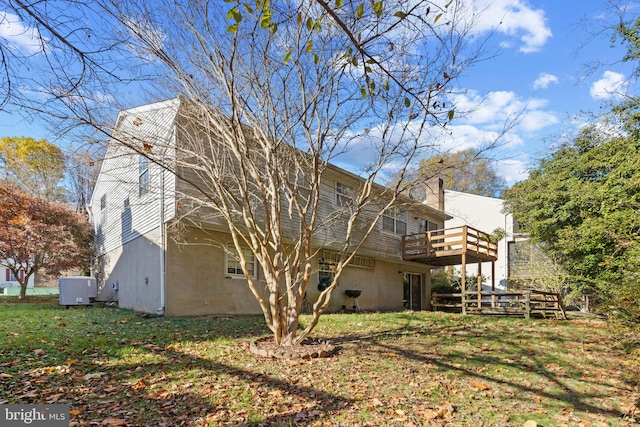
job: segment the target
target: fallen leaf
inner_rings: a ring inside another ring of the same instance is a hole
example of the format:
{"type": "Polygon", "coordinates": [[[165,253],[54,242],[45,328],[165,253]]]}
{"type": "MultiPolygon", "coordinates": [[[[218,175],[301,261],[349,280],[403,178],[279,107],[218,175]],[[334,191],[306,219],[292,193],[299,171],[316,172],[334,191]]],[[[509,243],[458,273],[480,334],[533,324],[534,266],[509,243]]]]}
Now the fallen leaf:
{"type": "Polygon", "coordinates": [[[34,354],[39,356],[45,354],[45,350],[43,349],[37,349],[33,351],[34,354]]]}
{"type": "Polygon", "coordinates": [[[538,425],[536,421],[531,420],[527,420],[523,425],[523,427],[538,427],[538,425]]]}
{"type": "Polygon", "coordinates": [[[104,372],[96,372],[94,373],[90,373],[83,376],[84,381],[85,380],[87,380],[99,378],[107,374],[104,372]]]}
{"type": "Polygon", "coordinates": [[[110,417],[106,417],[99,425],[101,426],[120,427],[124,427],[128,426],[128,422],[122,419],[110,417]]]}
{"type": "Polygon", "coordinates": [[[489,385],[482,383],[474,381],[470,381],[470,384],[475,388],[480,391],[484,391],[491,390],[491,388],[489,385]]]}
{"type": "Polygon", "coordinates": [[[133,389],[138,390],[143,389],[147,387],[147,385],[144,379],[142,378],[136,382],[132,387],[133,389]]]}
{"type": "Polygon", "coordinates": [[[438,410],[430,409],[426,409],[422,411],[423,417],[427,420],[434,420],[440,417],[440,411],[438,410]]]}
{"type": "Polygon", "coordinates": [[[57,394],[50,396],[46,399],[47,403],[53,403],[58,401],[64,394],[62,393],[58,394],[57,394]]]}

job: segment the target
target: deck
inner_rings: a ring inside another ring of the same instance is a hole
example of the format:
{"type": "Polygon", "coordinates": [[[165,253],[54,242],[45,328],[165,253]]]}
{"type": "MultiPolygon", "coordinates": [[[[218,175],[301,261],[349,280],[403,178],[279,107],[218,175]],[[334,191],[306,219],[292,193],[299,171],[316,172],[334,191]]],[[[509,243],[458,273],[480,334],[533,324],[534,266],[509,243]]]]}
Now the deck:
{"type": "Polygon", "coordinates": [[[461,265],[461,284],[462,292],[466,292],[466,267],[468,263],[477,263],[478,269],[477,282],[477,288],[481,290],[482,272],[482,262],[491,262],[492,291],[495,291],[495,263],[498,253],[497,243],[492,242],[489,234],[466,225],[445,229],[425,232],[402,236],[402,256],[404,260],[419,262],[435,266],[442,266],[461,265]]]}
{"type": "Polygon", "coordinates": [[[465,314],[521,315],[527,318],[538,316],[546,317],[551,315],[567,319],[559,294],[533,290],[523,290],[512,292],[469,292],[442,294],[432,293],[432,306],[434,310],[458,312],[465,314]]]}
{"type": "Polygon", "coordinates": [[[432,231],[402,236],[402,256],[404,260],[420,262],[436,266],[461,265],[465,263],[497,261],[497,244],[491,242],[489,234],[467,226],[461,226],[452,228],[432,231]]]}
{"type": "Polygon", "coordinates": [[[465,314],[486,314],[521,315],[526,318],[551,315],[566,318],[561,300],[558,294],[541,291],[527,290],[508,292],[499,292],[495,290],[495,263],[498,253],[497,244],[493,242],[489,234],[468,226],[461,226],[452,228],[425,232],[403,236],[402,241],[402,256],[404,260],[423,263],[435,266],[444,266],[461,265],[461,293],[441,294],[433,293],[431,302],[433,310],[442,310],[458,312],[465,314]],[[476,290],[467,292],[466,267],[469,263],[477,263],[478,269],[476,290]],[[491,262],[492,275],[491,292],[482,291],[482,262],[491,262]]]}

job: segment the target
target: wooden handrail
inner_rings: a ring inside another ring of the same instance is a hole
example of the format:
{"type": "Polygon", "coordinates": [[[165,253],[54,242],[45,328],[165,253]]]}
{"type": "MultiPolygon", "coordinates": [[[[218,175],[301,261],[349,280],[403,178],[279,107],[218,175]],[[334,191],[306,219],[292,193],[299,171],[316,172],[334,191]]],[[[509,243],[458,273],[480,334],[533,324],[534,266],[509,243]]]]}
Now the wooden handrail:
{"type": "Polygon", "coordinates": [[[490,237],[488,233],[483,232],[469,226],[461,226],[430,231],[402,236],[402,250],[403,258],[407,260],[428,257],[443,251],[470,251],[478,255],[489,257],[497,257],[497,244],[490,241],[490,237]]]}
{"type": "Polygon", "coordinates": [[[470,312],[493,314],[520,314],[529,319],[532,314],[541,314],[545,316],[551,313],[566,319],[564,309],[559,294],[550,292],[533,290],[523,290],[512,292],[487,292],[467,291],[463,293],[448,293],[444,294],[432,293],[432,305],[433,309],[444,308],[460,309],[463,314],[470,312]]]}

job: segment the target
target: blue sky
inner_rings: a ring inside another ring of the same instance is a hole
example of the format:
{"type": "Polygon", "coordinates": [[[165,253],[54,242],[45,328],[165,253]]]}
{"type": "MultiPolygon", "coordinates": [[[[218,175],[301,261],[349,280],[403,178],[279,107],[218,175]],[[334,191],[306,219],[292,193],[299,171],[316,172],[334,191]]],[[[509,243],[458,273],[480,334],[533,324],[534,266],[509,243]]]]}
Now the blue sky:
{"type": "MultiPolygon", "coordinates": [[[[472,105],[474,100],[485,99],[469,118],[457,124],[467,126],[464,134],[472,138],[499,128],[507,118],[506,111],[522,112],[519,123],[507,134],[506,145],[495,151],[492,156],[499,160],[498,171],[511,183],[526,177],[527,168],[533,160],[545,154],[559,140],[576,132],[589,118],[586,112],[600,112],[606,104],[620,99],[621,93],[628,89],[632,65],[619,63],[626,50],[620,47],[611,48],[610,32],[601,33],[603,29],[616,23],[618,18],[609,10],[605,10],[605,1],[567,0],[495,0],[482,18],[490,28],[495,22],[502,22],[491,35],[492,43],[499,48],[495,56],[475,66],[457,84],[468,93],[460,96],[459,103],[472,105]],[[596,62],[601,64],[597,67],[588,66],[596,62]]],[[[456,142],[461,146],[474,145],[474,141],[461,137],[456,142]]],[[[635,19],[640,10],[636,8],[629,16],[635,19]]]]}
{"type": "MultiPolygon", "coordinates": [[[[526,177],[526,171],[531,162],[545,153],[561,138],[575,133],[589,118],[584,112],[598,112],[607,102],[615,102],[628,87],[632,64],[619,64],[625,49],[611,47],[610,32],[597,34],[604,28],[617,22],[617,17],[606,8],[608,1],[602,0],[474,0],[474,9],[482,11],[475,31],[478,38],[490,35],[488,50],[495,53],[489,58],[473,66],[456,83],[456,94],[451,99],[459,110],[469,109],[470,113],[464,116],[458,116],[449,128],[450,136],[441,136],[445,149],[454,150],[477,146],[495,137],[509,120],[517,116],[519,121],[506,134],[502,145],[488,154],[497,160],[497,171],[511,184],[526,177]],[[592,68],[587,65],[599,61],[600,66],[592,68]]],[[[0,136],[13,136],[24,135],[56,141],[53,133],[38,120],[29,120],[17,114],[0,113],[0,136]]],[[[29,30],[22,27],[5,14],[5,19],[0,20],[0,37],[26,52],[32,49],[29,30]]],[[[630,8],[628,17],[635,19],[640,9],[630,8]]]]}

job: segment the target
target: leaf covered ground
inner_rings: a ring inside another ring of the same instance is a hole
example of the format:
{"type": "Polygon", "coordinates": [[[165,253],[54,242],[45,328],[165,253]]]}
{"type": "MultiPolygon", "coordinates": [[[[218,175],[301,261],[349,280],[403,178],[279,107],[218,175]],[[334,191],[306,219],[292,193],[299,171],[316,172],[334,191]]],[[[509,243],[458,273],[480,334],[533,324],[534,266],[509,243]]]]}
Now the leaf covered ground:
{"type": "Polygon", "coordinates": [[[183,319],[145,318],[126,310],[106,307],[64,309],[54,300],[40,298],[23,305],[4,297],[0,302],[0,403],[63,403],[71,406],[71,426],[388,426],[524,426],[631,426],[640,424],[640,356],[624,346],[607,324],[596,319],[546,320],[467,316],[422,312],[339,314],[324,316],[314,336],[339,346],[332,358],[290,361],[258,359],[247,351],[250,341],[268,334],[260,317],[214,317],[183,319]]]}

